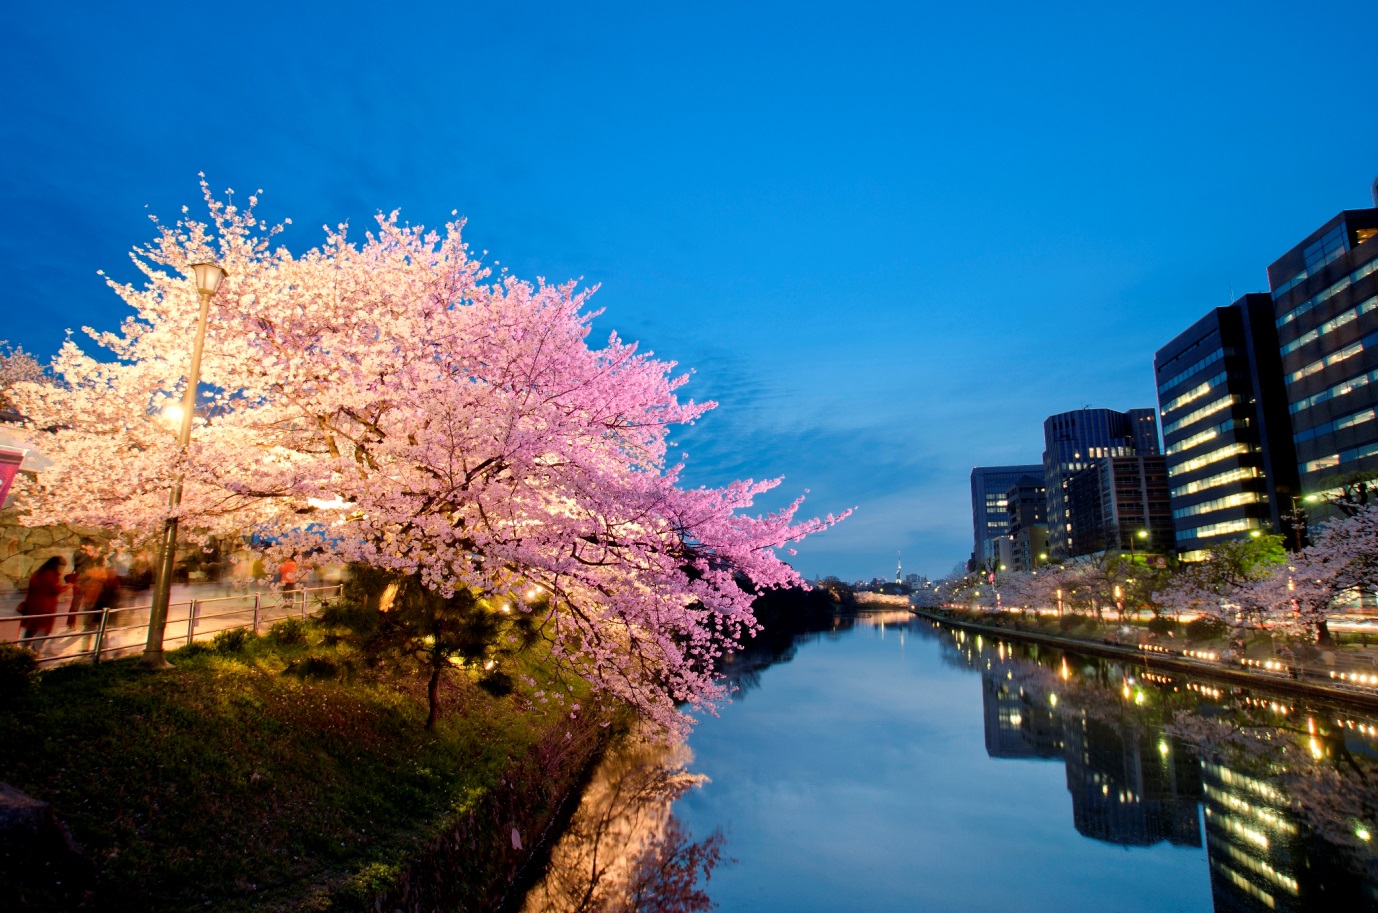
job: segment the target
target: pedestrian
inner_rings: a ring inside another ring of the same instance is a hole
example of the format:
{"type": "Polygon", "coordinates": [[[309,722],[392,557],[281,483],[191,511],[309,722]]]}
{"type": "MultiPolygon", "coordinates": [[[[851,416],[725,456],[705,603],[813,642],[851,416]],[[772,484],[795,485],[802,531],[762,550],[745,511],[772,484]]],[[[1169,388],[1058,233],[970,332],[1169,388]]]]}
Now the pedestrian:
{"type": "Polygon", "coordinates": [[[141,594],[149,590],[152,586],[155,577],[151,556],[147,550],[140,550],[133,558],[128,571],[125,577],[124,586],[134,594],[141,594]]]}
{"type": "MultiPolygon", "coordinates": [[[[86,607],[80,616],[83,635],[79,642],[77,653],[91,651],[93,634],[99,629],[106,610],[113,609],[118,605],[119,578],[114,569],[108,565],[104,556],[98,554],[92,562],[85,568],[76,585],[82,589],[82,605],[86,607]]],[[[69,617],[69,627],[73,626],[69,617]]]]}
{"type": "Polygon", "coordinates": [[[148,593],[154,581],[154,573],[151,556],[146,549],[140,549],[131,556],[128,568],[121,578],[122,590],[120,601],[129,608],[120,613],[120,617],[111,621],[120,626],[138,625],[144,613],[140,607],[146,606],[148,599],[148,593]]]}
{"type": "Polygon", "coordinates": [[[83,608],[85,593],[88,583],[85,579],[90,569],[100,554],[96,541],[89,537],[82,537],[73,557],[73,570],[65,578],[67,583],[72,585],[72,592],[67,624],[69,629],[75,626],[77,617],[83,608]]]}
{"type": "Polygon", "coordinates": [[[278,570],[279,582],[284,590],[294,589],[298,580],[299,567],[293,555],[289,555],[282,563],[278,570]]]}
{"type": "Polygon", "coordinates": [[[63,582],[63,572],[67,563],[65,558],[59,555],[50,557],[30,576],[27,593],[19,608],[21,618],[21,644],[37,638],[42,638],[33,649],[41,656],[49,655],[52,651],[51,633],[57,616],[59,596],[69,586],[63,582]]]}
{"type": "Polygon", "coordinates": [[[246,550],[241,550],[234,554],[232,569],[232,589],[236,592],[247,594],[254,581],[254,557],[252,553],[246,550]]]}

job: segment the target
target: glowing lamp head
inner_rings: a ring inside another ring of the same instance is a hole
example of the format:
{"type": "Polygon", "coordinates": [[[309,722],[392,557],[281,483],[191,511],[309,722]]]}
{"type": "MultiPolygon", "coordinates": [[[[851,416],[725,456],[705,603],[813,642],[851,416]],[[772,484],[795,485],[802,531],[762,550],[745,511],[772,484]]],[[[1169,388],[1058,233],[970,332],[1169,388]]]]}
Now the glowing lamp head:
{"type": "Polygon", "coordinates": [[[217,264],[209,262],[203,262],[192,265],[198,292],[205,295],[214,295],[222,281],[227,274],[225,270],[217,264]]]}

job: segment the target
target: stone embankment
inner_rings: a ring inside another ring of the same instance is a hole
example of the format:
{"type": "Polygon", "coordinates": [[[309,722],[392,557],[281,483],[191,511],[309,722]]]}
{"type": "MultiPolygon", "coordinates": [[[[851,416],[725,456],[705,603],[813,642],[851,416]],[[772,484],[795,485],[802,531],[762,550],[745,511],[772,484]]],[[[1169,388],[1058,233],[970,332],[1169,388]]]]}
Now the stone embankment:
{"type": "Polygon", "coordinates": [[[28,580],[33,571],[51,556],[60,555],[70,563],[84,536],[104,541],[112,538],[109,531],[92,528],[62,525],[33,527],[19,525],[17,509],[10,508],[0,511],[0,599],[27,587],[28,580]]]}
{"type": "Polygon", "coordinates": [[[1007,640],[1017,640],[1045,645],[1072,652],[1129,662],[1152,669],[1165,669],[1228,683],[1318,699],[1340,706],[1369,710],[1378,709],[1378,694],[1328,684],[1322,681],[1225,665],[1221,662],[1144,649],[1137,646],[1082,639],[997,625],[991,625],[953,618],[915,608],[915,615],[944,625],[1007,640]]]}

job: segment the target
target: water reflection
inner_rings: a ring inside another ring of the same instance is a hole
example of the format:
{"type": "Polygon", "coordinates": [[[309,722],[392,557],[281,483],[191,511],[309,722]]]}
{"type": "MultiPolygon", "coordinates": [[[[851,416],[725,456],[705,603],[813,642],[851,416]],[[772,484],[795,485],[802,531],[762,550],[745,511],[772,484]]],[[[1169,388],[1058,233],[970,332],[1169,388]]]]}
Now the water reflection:
{"type": "Polygon", "coordinates": [[[695,842],[671,810],[673,802],[704,779],[687,771],[691,756],[686,746],[669,746],[632,737],[618,744],[595,773],[568,828],[553,849],[544,880],[528,894],[522,913],[695,913],[714,908],[704,886],[722,859],[723,838],[720,830],[695,842]]]}
{"type": "MultiPolygon", "coordinates": [[[[707,780],[687,770],[693,755],[686,744],[668,745],[632,736],[614,745],[595,773],[568,828],[553,848],[544,879],[528,893],[522,913],[695,913],[716,908],[705,889],[713,871],[723,862],[724,837],[720,828],[701,840],[694,840],[673,812],[673,802],[707,780]]],[[[740,650],[724,658],[721,673],[739,700],[761,683],[760,674],[769,667],[790,662],[801,647],[825,637],[836,638],[852,628],[856,617],[834,615],[829,607],[797,614],[786,624],[778,617],[740,650]]],[[[901,620],[907,624],[913,617],[905,611],[901,620]]]]}
{"type": "Polygon", "coordinates": [[[527,900],[526,911],[710,910],[714,890],[725,908],[762,910],[858,909],[1214,909],[1215,913],[1378,911],[1378,865],[1369,831],[1378,819],[1378,716],[1345,711],[1289,695],[977,636],[889,613],[847,617],[813,617],[797,633],[764,635],[724,666],[746,708],[729,707],[692,737],[718,782],[699,792],[686,749],[634,743],[605,763],[553,857],[548,878],[527,900]],[[732,825],[741,862],[710,881],[727,848],[719,831],[697,842],[680,823],[676,810],[700,830],[732,825]],[[1061,780],[1071,806],[1005,787],[1006,782],[1057,791],[1061,780]],[[963,751],[981,752],[979,725],[996,781],[963,751]],[[951,792],[916,801],[911,785],[930,768],[928,793],[951,792]],[[792,671],[766,677],[759,703],[750,694],[766,669],[789,663],[792,671]],[[831,853],[851,865],[813,866],[820,853],[831,853]],[[999,856],[971,863],[972,848],[988,846],[999,856]],[[979,674],[980,693],[954,686],[979,674]],[[1061,763],[1063,777],[1041,775],[1037,769],[1061,763]],[[1125,849],[1121,863],[1094,846],[1125,849]],[[892,865],[871,869],[871,859],[889,859],[892,865]],[[903,874],[918,865],[928,878],[903,874]]]}
{"type": "Polygon", "coordinates": [[[947,661],[981,673],[987,754],[998,759],[1063,759],[1076,831],[1093,839],[1126,846],[1147,846],[1162,842],[1206,849],[1215,911],[1378,910],[1378,868],[1369,831],[1375,818],[1378,720],[1291,697],[1160,672],[937,628],[947,661]]]}

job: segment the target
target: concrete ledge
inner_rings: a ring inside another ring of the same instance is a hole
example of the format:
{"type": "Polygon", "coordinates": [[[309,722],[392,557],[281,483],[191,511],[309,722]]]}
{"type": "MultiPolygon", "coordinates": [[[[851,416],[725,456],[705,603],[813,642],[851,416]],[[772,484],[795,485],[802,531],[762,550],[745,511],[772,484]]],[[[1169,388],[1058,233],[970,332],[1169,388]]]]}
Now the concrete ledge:
{"type": "Polygon", "coordinates": [[[983,624],[950,618],[914,608],[916,616],[954,628],[958,628],[1009,640],[1016,640],[1056,647],[1071,652],[1124,661],[1150,669],[1163,669],[1186,673],[1222,682],[1318,699],[1343,707],[1369,711],[1378,710],[1378,693],[1370,694],[1344,689],[1314,681],[1259,674],[1243,670],[1173,655],[1143,651],[1133,647],[983,624]]]}

